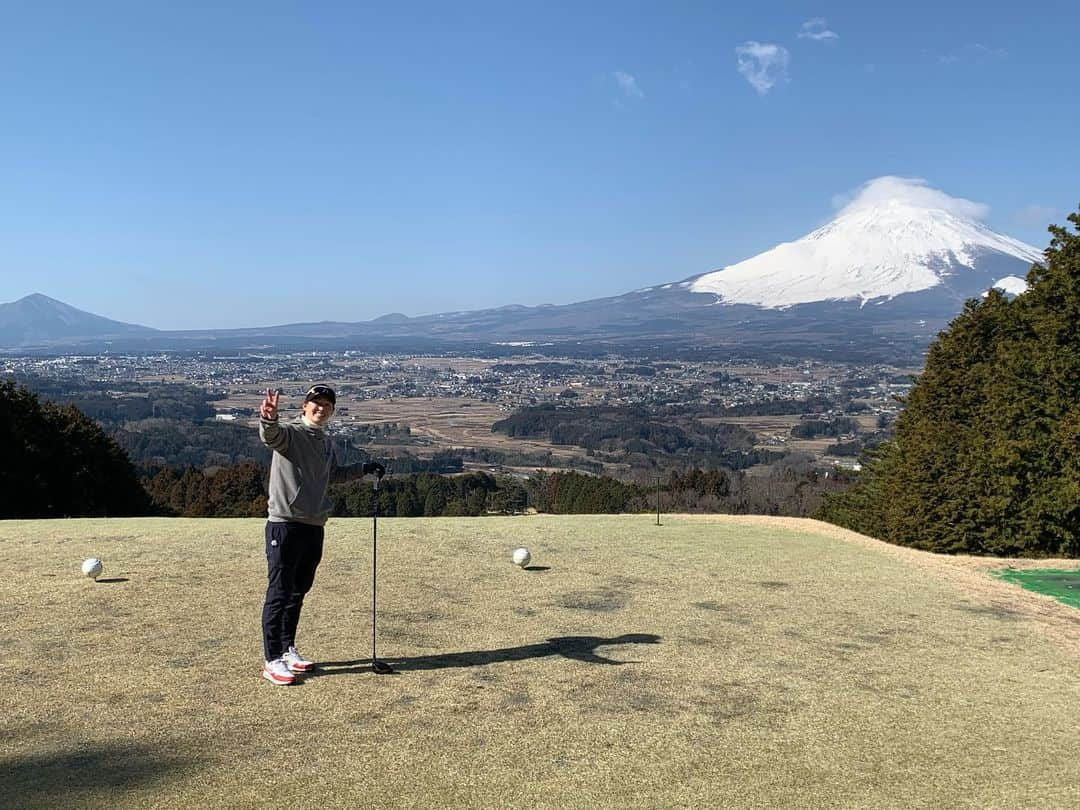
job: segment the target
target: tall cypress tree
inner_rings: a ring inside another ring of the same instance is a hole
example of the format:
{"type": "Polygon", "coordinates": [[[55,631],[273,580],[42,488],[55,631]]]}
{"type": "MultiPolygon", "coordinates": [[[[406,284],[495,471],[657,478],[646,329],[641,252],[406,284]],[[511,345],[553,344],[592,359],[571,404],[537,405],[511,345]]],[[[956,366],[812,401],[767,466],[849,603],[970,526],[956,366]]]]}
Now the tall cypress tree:
{"type": "MultiPolygon", "coordinates": [[[[1080,556],[1080,235],[1054,225],[1045,263],[1033,267],[1027,276],[1029,291],[1012,301],[993,290],[982,300],[972,300],[929,349],[925,370],[911,391],[897,426],[895,440],[882,446],[867,464],[859,483],[847,492],[828,497],[818,516],[892,542],[940,552],[1037,556],[1080,556]]],[[[1080,213],[1068,218],[1080,231],[1080,213]]]]}
{"type": "Polygon", "coordinates": [[[1080,212],[1069,216],[1076,234],[1056,225],[1050,228],[1052,239],[1044,266],[1036,266],[1029,275],[1030,292],[1015,302],[1032,334],[1025,351],[1014,356],[1024,386],[1016,393],[1029,403],[1031,414],[1011,437],[1013,453],[1024,462],[1020,468],[1028,483],[1028,496],[1021,515],[1024,536],[1032,539],[1036,550],[1080,556],[1080,212]]]}

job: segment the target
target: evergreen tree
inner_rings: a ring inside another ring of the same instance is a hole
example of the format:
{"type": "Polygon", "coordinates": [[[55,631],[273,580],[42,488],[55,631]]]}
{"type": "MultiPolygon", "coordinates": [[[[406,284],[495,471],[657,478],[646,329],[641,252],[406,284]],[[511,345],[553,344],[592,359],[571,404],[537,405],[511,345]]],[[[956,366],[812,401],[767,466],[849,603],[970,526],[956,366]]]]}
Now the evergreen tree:
{"type": "Polygon", "coordinates": [[[418,499],[413,486],[402,487],[396,496],[396,516],[416,517],[423,514],[423,508],[418,499]]]}
{"type": "Polygon", "coordinates": [[[42,403],[28,390],[9,381],[0,383],[0,447],[5,447],[0,462],[0,518],[33,518],[149,514],[152,507],[132,465],[119,446],[102,431],[100,427],[72,405],[59,406],[50,402],[42,403]]]}
{"type": "MultiPolygon", "coordinates": [[[[1029,291],[1011,301],[997,291],[970,302],[929,350],[926,367],[913,388],[897,422],[895,441],[881,445],[868,460],[858,483],[845,493],[828,497],[818,516],[889,541],[940,552],[1035,556],[1080,556],[1080,235],[1054,225],[1044,264],[1035,265],[1028,274],[1029,291]]],[[[1068,218],[1080,231],[1080,213],[1068,218]]]]}
{"type": "Polygon", "coordinates": [[[442,486],[435,484],[430,487],[424,501],[423,510],[423,516],[440,516],[444,514],[447,507],[447,498],[442,486]]]}
{"type": "Polygon", "coordinates": [[[267,498],[265,486],[265,473],[257,464],[247,462],[220,468],[209,480],[208,495],[213,515],[217,517],[258,517],[267,515],[267,498]]]}

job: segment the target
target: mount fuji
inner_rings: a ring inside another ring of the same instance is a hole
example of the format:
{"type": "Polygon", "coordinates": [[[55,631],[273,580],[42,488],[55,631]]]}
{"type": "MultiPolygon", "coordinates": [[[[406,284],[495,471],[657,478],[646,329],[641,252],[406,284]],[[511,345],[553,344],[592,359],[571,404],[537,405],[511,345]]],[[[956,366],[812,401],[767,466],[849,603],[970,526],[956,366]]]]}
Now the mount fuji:
{"type": "Polygon", "coordinates": [[[848,206],[835,220],[794,242],[786,243],[737,264],[695,278],[688,288],[694,292],[715,294],[719,303],[752,305],[765,308],[781,308],[826,301],[857,301],[861,305],[890,301],[906,294],[919,293],[937,288],[970,297],[1000,284],[1017,293],[1014,271],[1042,260],[1041,251],[958,214],[956,201],[912,181],[882,177],[866,190],[865,197],[848,206]]]}
{"type": "Polygon", "coordinates": [[[406,319],[394,325],[403,332],[423,327],[428,333],[521,342],[544,341],[566,346],[576,342],[672,352],[736,354],[781,357],[847,357],[853,359],[918,360],[934,337],[960,312],[965,301],[997,288],[1012,296],[1023,293],[1029,268],[1044,258],[1037,248],[996,232],[980,222],[988,213],[986,206],[946,194],[915,178],[882,177],[867,183],[842,205],[834,220],[803,237],[719,270],[613,297],[554,307],[517,307],[406,319]]]}
{"type": "Polygon", "coordinates": [[[513,306],[411,317],[393,313],[370,321],[305,323],[249,329],[163,332],[64,312],[55,330],[48,330],[44,310],[67,306],[38,296],[0,307],[0,348],[60,350],[64,347],[90,348],[108,335],[113,349],[146,350],[219,348],[363,348],[380,351],[514,351],[525,345],[547,354],[593,354],[611,352],[643,355],[829,359],[918,363],[932,339],[960,312],[966,299],[979,297],[995,286],[1011,296],[1022,294],[1029,268],[1043,259],[1042,251],[981,224],[989,211],[983,205],[946,194],[917,179],[884,177],[869,182],[842,204],[834,220],[803,237],[715,271],[615,296],[565,305],[513,306]]]}

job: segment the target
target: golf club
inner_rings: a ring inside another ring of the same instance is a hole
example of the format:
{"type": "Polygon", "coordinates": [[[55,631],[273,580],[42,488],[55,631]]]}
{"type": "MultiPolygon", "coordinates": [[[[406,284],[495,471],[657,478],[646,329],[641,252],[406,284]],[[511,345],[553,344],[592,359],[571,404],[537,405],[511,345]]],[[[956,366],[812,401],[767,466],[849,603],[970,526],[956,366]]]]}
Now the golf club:
{"type": "Polygon", "coordinates": [[[387,674],[392,674],[396,671],[388,664],[378,659],[376,653],[376,627],[377,605],[376,591],[377,577],[377,523],[380,475],[376,474],[374,489],[373,530],[373,556],[372,579],[372,660],[371,668],[373,673],[382,675],[387,674]]]}

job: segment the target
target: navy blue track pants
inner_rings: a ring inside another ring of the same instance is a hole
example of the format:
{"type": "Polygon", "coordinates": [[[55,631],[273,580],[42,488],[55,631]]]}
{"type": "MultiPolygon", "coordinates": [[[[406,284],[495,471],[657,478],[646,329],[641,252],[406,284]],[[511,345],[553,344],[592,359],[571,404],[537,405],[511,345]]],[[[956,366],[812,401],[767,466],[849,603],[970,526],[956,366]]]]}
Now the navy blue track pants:
{"type": "Polygon", "coordinates": [[[269,661],[279,657],[293,645],[305,595],[311,588],[323,552],[324,527],[292,522],[267,522],[265,530],[266,554],[268,569],[268,585],[262,615],[265,660],[269,661]]]}

